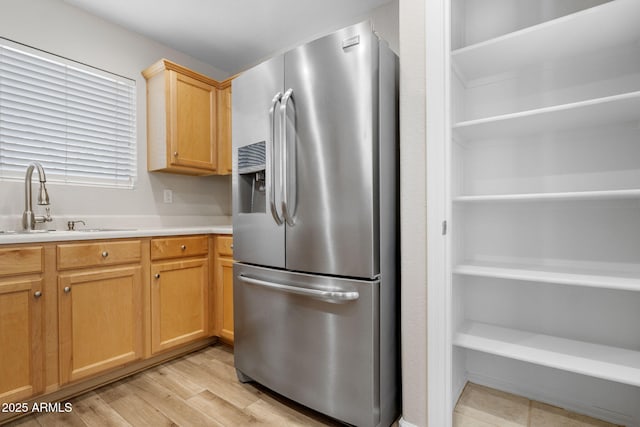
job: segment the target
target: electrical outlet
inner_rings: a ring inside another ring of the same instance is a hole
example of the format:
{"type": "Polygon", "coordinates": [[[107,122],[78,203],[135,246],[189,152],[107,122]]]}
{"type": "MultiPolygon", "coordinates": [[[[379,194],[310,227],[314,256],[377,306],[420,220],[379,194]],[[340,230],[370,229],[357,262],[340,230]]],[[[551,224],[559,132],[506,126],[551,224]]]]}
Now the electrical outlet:
{"type": "Polygon", "coordinates": [[[164,203],[169,203],[167,204],[173,203],[173,194],[172,190],[168,189],[164,189],[163,194],[163,199],[164,203]]]}

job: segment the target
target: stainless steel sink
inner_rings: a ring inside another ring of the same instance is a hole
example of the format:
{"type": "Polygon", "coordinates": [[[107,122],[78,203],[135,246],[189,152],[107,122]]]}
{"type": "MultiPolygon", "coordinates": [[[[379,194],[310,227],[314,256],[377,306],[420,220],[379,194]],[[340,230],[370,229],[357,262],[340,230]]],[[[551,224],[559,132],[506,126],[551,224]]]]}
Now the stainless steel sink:
{"type": "Polygon", "coordinates": [[[136,229],[116,228],[88,228],[86,229],[77,229],[72,231],[77,232],[106,232],[125,231],[133,231],[136,229]]]}
{"type": "Polygon", "coordinates": [[[134,231],[137,229],[119,228],[86,228],[88,229],[65,230],[46,229],[26,230],[0,230],[0,235],[5,234],[5,235],[22,234],[39,234],[43,233],[66,232],[68,231],[73,232],[86,232],[90,233],[99,232],[105,232],[128,231],[134,231]]]}
{"type": "Polygon", "coordinates": [[[57,230],[50,230],[38,229],[36,230],[0,230],[0,234],[30,234],[45,233],[49,233],[59,231],[57,230]]]}

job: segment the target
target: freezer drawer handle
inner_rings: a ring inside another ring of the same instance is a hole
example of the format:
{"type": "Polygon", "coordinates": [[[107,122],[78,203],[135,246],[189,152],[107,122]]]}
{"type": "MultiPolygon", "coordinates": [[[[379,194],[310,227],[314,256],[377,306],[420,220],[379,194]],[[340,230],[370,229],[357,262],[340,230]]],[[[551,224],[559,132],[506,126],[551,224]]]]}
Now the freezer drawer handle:
{"type": "Polygon", "coordinates": [[[237,277],[243,282],[268,288],[315,298],[330,302],[344,302],[357,300],[360,294],[356,291],[327,291],[296,287],[257,279],[245,276],[241,274],[237,277]]]}

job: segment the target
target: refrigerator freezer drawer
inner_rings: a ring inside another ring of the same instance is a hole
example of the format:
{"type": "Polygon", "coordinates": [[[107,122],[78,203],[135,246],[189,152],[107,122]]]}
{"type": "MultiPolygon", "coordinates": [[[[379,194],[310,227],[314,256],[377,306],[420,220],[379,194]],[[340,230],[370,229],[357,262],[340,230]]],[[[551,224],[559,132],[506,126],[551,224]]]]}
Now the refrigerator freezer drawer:
{"type": "Polygon", "coordinates": [[[288,272],[236,263],[234,267],[235,352],[235,366],[241,373],[285,396],[346,423],[361,426],[377,426],[380,420],[379,375],[379,282],[355,280],[288,272]]]}

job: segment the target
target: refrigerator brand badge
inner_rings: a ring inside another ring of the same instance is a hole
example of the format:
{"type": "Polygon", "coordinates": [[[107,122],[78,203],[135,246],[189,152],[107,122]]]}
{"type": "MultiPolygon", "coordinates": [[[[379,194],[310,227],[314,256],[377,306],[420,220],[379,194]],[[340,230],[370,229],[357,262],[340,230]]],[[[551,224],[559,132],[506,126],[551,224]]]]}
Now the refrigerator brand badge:
{"type": "Polygon", "coordinates": [[[343,40],[342,44],[342,48],[345,49],[359,44],[360,43],[360,39],[359,35],[357,35],[343,40]]]}

